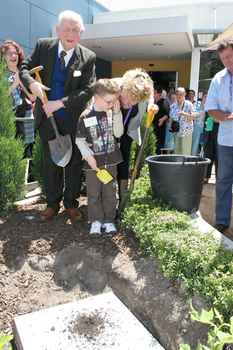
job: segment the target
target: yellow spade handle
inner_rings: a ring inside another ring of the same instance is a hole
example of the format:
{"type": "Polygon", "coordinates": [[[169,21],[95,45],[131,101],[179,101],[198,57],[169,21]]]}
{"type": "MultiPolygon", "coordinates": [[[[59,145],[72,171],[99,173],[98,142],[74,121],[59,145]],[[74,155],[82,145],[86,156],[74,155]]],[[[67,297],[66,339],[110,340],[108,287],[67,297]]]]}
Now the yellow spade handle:
{"type": "Polygon", "coordinates": [[[141,145],[137,156],[133,171],[131,177],[130,183],[129,190],[132,191],[135,179],[137,174],[138,168],[140,164],[144,149],[146,141],[146,140],[149,130],[150,127],[154,118],[153,111],[153,110],[151,107],[150,110],[148,112],[146,123],[146,127],[144,133],[141,145]]]}

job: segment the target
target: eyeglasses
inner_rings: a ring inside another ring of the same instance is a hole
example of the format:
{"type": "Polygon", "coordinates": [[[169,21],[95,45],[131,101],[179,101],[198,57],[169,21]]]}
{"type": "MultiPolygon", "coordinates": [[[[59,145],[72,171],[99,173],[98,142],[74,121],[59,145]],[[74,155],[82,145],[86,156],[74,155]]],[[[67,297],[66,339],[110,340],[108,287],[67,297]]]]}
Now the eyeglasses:
{"type": "Polygon", "coordinates": [[[100,96],[99,96],[103,101],[109,105],[113,104],[113,101],[107,101],[100,96]]]}
{"type": "Polygon", "coordinates": [[[16,56],[19,54],[15,51],[9,51],[8,50],[7,55],[11,56],[16,55],[16,56]]]}

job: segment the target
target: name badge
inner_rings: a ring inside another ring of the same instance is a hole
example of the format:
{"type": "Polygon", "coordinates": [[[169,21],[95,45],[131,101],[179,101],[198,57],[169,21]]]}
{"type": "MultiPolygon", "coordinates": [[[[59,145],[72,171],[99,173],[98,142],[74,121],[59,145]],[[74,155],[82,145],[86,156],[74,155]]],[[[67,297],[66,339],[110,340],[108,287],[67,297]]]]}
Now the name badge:
{"type": "Polygon", "coordinates": [[[84,119],[84,121],[85,127],[89,127],[97,125],[97,122],[96,117],[89,117],[91,118],[84,119]]]}
{"type": "Polygon", "coordinates": [[[82,74],[80,70],[74,70],[73,76],[76,77],[82,76],[80,75],[82,74]]]}

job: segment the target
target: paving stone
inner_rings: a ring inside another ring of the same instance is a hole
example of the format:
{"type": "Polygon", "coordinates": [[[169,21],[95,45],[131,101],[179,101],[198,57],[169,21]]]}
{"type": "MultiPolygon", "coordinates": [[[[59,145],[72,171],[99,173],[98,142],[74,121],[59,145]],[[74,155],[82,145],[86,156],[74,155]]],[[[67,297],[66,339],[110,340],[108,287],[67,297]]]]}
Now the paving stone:
{"type": "Polygon", "coordinates": [[[165,350],[153,336],[112,292],[107,293],[58,306],[25,315],[15,317],[13,322],[16,343],[19,350],[68,350],[87,349],[94,350],[110,349],[133,350],[151,349],[160,350],[165,350]]]}

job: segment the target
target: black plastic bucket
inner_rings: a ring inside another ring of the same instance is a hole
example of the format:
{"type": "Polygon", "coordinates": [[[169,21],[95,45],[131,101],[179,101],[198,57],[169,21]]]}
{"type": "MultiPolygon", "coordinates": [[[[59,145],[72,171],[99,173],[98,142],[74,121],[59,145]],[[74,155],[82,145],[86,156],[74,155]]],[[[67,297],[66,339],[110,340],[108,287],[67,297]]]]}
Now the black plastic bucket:
{"type": "Polygon", "coordinates": [[[195,213],[199,208],[203,187],[207,166],[211,162],[208,158],[193,156],[189,156],[170,154],[172,155],[157,155],[148,157],[145,159],[149,166],[149,171],[152,190],[153,198],[161,198],[167,206],[172,201],[172,206],[182,212],[195,213]]]}

